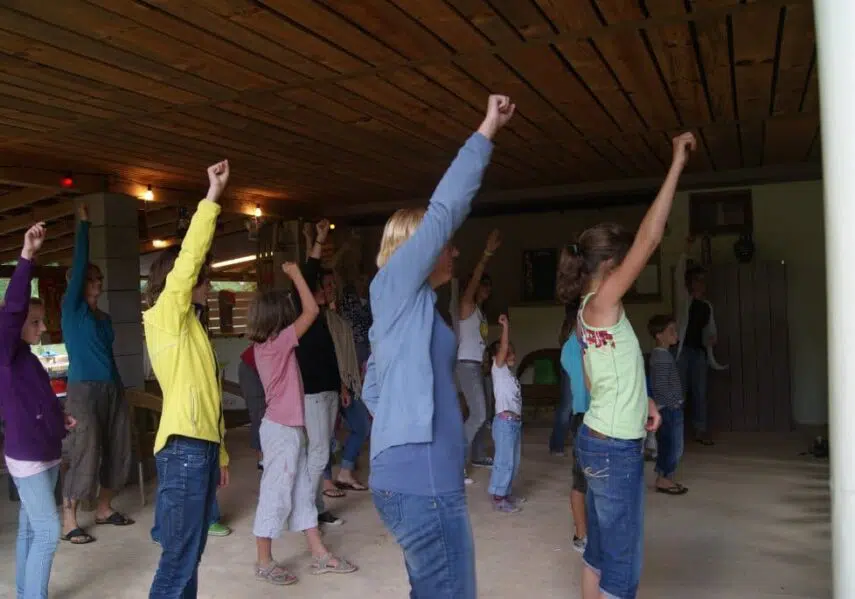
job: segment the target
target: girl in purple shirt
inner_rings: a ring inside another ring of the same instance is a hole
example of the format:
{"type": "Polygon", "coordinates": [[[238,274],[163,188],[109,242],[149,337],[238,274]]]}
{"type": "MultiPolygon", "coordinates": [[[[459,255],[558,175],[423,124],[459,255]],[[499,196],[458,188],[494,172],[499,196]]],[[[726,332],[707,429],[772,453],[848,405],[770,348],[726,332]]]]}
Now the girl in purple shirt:
{"type": "Polygon", "coordinates": [[[65,414],[51,387],[49,376],[38,359],[31,351],[30,346],[38,343],[46,329],[44,321],[44,306],[39,299],[30,297],[30,286],[34,267],[33,259],[45,240],[45,223],[38,223],[27,231],[21,255],[7,289],[5,300],[0,310],[0,387],[5,391],[0,396],[0,416],[5,424],[5,461],[21,500],[16,551],[16,589],[18,597],[46,598],[51,568],[60,533],[60,522],[54,494],[61,461],[62,441],[67,429],[73,428],[75,421],[65,414]]]}

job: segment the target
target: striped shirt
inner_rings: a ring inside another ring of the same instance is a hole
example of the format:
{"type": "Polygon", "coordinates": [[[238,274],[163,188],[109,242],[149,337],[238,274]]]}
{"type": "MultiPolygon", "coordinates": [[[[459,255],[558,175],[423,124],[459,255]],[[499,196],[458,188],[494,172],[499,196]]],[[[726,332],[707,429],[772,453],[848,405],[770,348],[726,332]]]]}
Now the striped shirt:
{"type": "Polygon", "coordinates": [[[657,407],[679,408],[684,400],[683,390],[674,356],[668,349],[657,347],[652,350],[649,358],[650,366],[650,392],[657,407]]]}

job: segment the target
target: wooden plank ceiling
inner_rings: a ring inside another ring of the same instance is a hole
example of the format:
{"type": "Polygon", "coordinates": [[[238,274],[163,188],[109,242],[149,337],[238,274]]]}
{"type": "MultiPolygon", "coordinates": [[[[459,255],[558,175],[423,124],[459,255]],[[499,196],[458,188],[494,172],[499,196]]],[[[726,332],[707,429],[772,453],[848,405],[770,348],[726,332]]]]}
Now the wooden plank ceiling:
{"type": "MultiPolygon", "coordinates": [[[[152,185],[155,190],[196,190],[204,165],[225,155],[233,164],[235,197],[275,207],[282,214],[344,213],[359,203],[394,203],[428,195],[460,143],[479,122],[488,91],[507,93],[517,102],[519,114],[500,141],[485,187],[493,191],[661,175],[669,158],[668,137],[686,127],[699,134],[700,149],[690,168],[700,172],[819,161],[818,93],[812,8],[809,0],[125,0],[3,1],[0,5],[0,134],[4,165],[62,172],[105,174],[112,190],[152,185]]],[[[0,199],[0,250],[15,246],[7,236],[19,209],[58,213],[67,201],[27,191],[25,180],[0,199]]]]}

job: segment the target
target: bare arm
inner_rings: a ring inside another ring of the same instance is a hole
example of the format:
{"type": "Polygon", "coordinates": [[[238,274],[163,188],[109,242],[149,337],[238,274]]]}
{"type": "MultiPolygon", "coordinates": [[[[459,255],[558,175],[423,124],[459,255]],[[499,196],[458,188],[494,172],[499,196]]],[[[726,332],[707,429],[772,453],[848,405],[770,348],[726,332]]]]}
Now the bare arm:
{"type": "Polygon", "coordinates": [[[283,264],[282,268],[285,273],[293,282],[299,296],[302,309],[294,324],[297,338],[301,338],[308,330],[317,318],[319,313],[319,307],[299,267],[294,263],[287,262],[283,264]]]}
{"type": "Polygon", "coordinates": [[[474,312],[476,305],[474,300],[487,264],[501,244],[501,238],[498,230],[493,230],[488,237],[485,249],[481,258],[476,266],[460,300],[460,319],[466,319],[474,312]]]}
{"type": "Polygon", "coordinates": [[[495,357],[495,362],[498,367],[503,367],[506,363],[509,346],[509,322],[507,316],[503,314],[499,318],[499,322],[502,327],[502,332],[499,344],[499,348],[495,357]]]}
{"type": "Polygon", "coordinates": [[[622,262],[607,276],[586,308],[590,313],[591,322],[597,326],[606,326],[616,321],[619,316],[619,305],[624,295],[631,287],[661,242],[673,202],[680,176],[688,159],[689,154],[696,146],[694,135],[690,133],[685,133],[673,139],[673,161],[663,184],[653,203],[646,213],[628,253],[622,262]]]}

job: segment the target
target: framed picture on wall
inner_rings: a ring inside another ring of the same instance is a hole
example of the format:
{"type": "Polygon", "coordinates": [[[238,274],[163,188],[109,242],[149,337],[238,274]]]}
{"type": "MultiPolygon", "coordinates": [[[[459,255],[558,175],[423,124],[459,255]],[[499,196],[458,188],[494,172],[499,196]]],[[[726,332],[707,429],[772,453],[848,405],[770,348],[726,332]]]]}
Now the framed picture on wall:
{"type": "Polygon", "coordinates": [[[556,297],[555,293],[558,256],[558,250],[554,248],[523,250],[522,271],[522,287],[521,296],[523,302],[542,302],[555,301],[556,297]]]}
{"type": "Polygon", "coordinates": [[[661,250],[657,249],[635,282],[632,288],[628,291],[624,297],[624,301],[628,303],[647,303],[660,302],[662,299],[662,292],[661,283],[662,279],[661,250]]]}
{"type": "Polygon", "coordinates": [[[692,235],[700,236],[705,235],[738,234],[753,233],[753,217],[751,189],[742,189],[717,192],[690,193],[690,201],[689,228],[692,235]]]}

